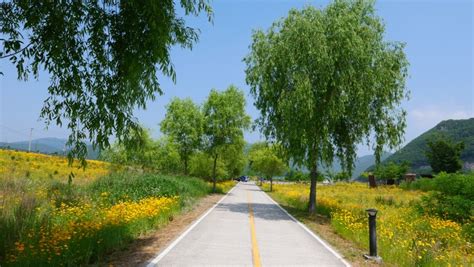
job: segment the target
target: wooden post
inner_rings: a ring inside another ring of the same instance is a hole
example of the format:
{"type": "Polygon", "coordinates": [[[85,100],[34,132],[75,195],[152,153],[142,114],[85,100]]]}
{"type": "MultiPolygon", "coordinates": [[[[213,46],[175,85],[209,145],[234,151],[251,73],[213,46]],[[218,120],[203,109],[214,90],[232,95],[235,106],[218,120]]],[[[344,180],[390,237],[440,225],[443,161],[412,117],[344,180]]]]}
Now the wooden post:
{"type": "Polygon", "coordinates": [[[408,173],[404,175],[405,181],[408,183],[410,183],[414,181],[416,177],[416,174],[414,173],[408,173]]]}
{"type": "Polygon", "coordinates": [[[369,174],[368,178],[369,180],[369,187],[372,188],[376,188],[377,186],[374,174],[369,174]]]}

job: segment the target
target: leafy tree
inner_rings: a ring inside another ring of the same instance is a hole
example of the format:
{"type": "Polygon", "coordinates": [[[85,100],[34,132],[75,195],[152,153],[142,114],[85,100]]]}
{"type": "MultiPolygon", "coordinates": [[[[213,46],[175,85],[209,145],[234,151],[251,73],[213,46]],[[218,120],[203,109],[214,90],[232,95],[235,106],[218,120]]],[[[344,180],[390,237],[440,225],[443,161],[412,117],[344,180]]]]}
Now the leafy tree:
{"type": "Polygon", "coordinates": [[[44,102],[40,115],[48,126],[51,122],[60,125],[66,123],[71,132],[67,143],[73,147],[68,157],[78,156],[84,160],[87,150],[85,140],[90,139],[95,147],[102,149],[109,146],[109,136],[114,135],[121,141],[127,140],[132,129],[138,129],[139,125],[133,115],[133,111],[136,107],[145,108],[146,102],[162,92],[158,79],[160,75],[176,79],[176,74],[172,64],[169,50],[174,44],[189,49],[199,38],[196,30],[186,25],[184,18],[178,16],[177,5],[183,8],[185,14],[197,16],[203,11],[211,21],[212,11],[207,0],[181,0],[176,3],[172,0],[158,1],[34,1],[8,1],[0,3],[0,59],[8,59],[17,67],[18,79],[27,80],[31,74],[37,79],[40,69],[47,70],[51,81],[48,91],[49,95],[44,102]]]}
{"type": "MultiPolygon", "coordinates": [[[[197,152],[191,156],[190,161],[190,174],[193,176],[203,178],[212,182],[213,178],[213,165],[214,163],[213,158],[206,153],[202,152],[197,152]]],[[[215,167],[215,176],[220,177],[227,177],[228,173],[224,161],[218,160],[215,167]]]]}
{"type": "Polygon", "coordinates": [[[374,172],[375,176],[380,179],[385,180],[393,179],[398,180],[402,178],[404,174],[408,173],[409,166],[408,162],[400,163],[402,164],[397,164],[394,162],[389,162],[386,164],[381,164],[377,166],[374,172]]]}
{"type": "Polygon", "coordinates": [[[147,130],[141,129],[139,133],[133,133],[132,136],[135,143],[135,146],[116,143],[101,153],[101,159],[120,165],[139,167],[141,170],[148,171],[146,170],[153,171],[157,170],[164,173],[176,173],[182,165],[178,151],[174,144],[166,137],[154,141],[147,130]]]}
{"type": "Polygon", "coordinates": [[[448,139],[439,137],[435,139],[427,141],[428,148],[425,154],[429,162],[434,173],[445,172],[449,173],[453,173],[458,171],[462,169],[461,153],[464,148],[464,142],[456,143],[448,139]]]}
{"type": "Polygon", "coordinates": [[[237,177],[243,172],[247,162],[247,160],[244,154],[244,147],[245,143],[243,139],[238,138],[235,142],[227,147],[225,153],[223,153],[221,157],[226,169],[227,173],[227,178],[237,177]]]}
{"type": "Polygon", "coordinates": [[[204,121],[204,145],[206,153],[213,159],[212,177],[213,183],[213,191],[215,191],[217,176],[216,169],[219,156],[223,154],[230,146],[243,140],[243,130],[249,127],[250,123],[250,118],[245,112],[245,98],[243,92],[231,85],[227,90],[220,92],[214,89],[210,93],[203,107],[204,121]]]}
{"type": "Polygon", "coordinates": [[[104,160],[112,162],[117,164],[124,165],[134,165],[139,166],[143,168],[151,168],[153,156],[152,155],[153,145],[153,141],[150,135],[149,131],[143,128],[139,128],[130,133],[130,145],[125,145],[120,143],[116,143],[108,149],[103,151],[101,157],[104,160]]]}
{"type": "Polygon", "coordinates": [[[255,104],[262,114],[257,123],[265,136],[281,144],[295,163],[307,166],[311,173],[311,180],[309,200],[309,211],[314,214],[316,206],[316,185],[318,174],[318,163],[329,165],[337,155],[343,168],[350,175],[356,156],[357,143],[373,141],[377,163],[384,147],[395,148],[402,141],[406,120],[406,112],[398,107],[407,94],[405,83],[408,63],[403,50],[403,43],[384,41],[384,26],[380,18],[376,16],[373,2],[340,0],[328,5],[325,9],[320,10],[313,7],[307,7],[302,10],[290,10],[288,17],[275,22],[268,31],[256,30],[252,37],[251,51],[244,60],[246,64],[246,80],[251,88],[251,92],[256,99],[255,104]]]}
{"type": "Polygon", "coordinates": [[[273,146],[267,146],[254,151],[249,156],[252,163],[251,168],[266,178],[270,180],[270,191],[272,191],[273,177],[277,175],[283,175],[287,169],[287,165],[283,159],[279,156],[276,150],[273,146]]]}
{"type": "Polygon", "coordinates": [[[174,142],[171,141],[169,137],[165,136],[157,140],[153,143],[153,163],[156,169],[163,173],[175,174],[179,173],[182,169],[183,164],[180,156],[179,151],[174,142]]]}
{"type": "Polygon", "coordinates": [[[182,161],[184,165],[184,173],[188,175],[188,162],[190,157],[201,144],[202,130],[203,118],[199,107],[189,98],[182,100],[175,97],[167,107],[167,112],[165,118],[161,123],[161,131],[171,137],[171,140],[176,144],[182,161]]]}

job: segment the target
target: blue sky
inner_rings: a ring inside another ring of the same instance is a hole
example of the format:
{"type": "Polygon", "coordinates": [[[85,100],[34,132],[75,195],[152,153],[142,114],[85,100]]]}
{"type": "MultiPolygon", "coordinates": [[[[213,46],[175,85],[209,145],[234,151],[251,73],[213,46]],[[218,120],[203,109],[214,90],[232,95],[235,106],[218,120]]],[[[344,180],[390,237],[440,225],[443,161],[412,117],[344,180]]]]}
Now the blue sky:
{"type": "MultiPolygon", "coordinates": [[[[406,143],[443,120],[474,117],[473,50],[473,4],[470,0],[460,1],[449,1],[378,1],[376,5],[377,13],[386,23],[386,39],[406,42],[406,51],[410,64],[408,86],[412,97],[402,105],[408,112],[408,125],[405,136],[406,143]]],[[[161,81],[165,94],[158,97],[156,101],[148,103],[147,110],[137,110],[136,115],[142,124],[151,129],[155,136],[159,135],[159,122],[163,119],[166,105],[172,97],[191,97],[195,102],[202,103],[212,88],[225,89],[228,85],[233,84],[244,90],[247,97],[247,112],[255,119],[260,114],[253,106],[253,100],[245,83],[244,65],[242,59],[248,52],[252,29],[267,29],[273,21],[285,16],[290,8],[301,8],[308,4],[323,8],[328,1],[280,1],[276,0],[240,1],[219,0],[212,3],[215,15],[213,25],[203,17],[187,19],[191,26],[201,29],[200,40],[191,51],[178,48],[172,49],[172,59],[177,71],[177,83],[173,84],[168,78],[161,81]]],[[[47,131],[44,124],[38,120],[42,104],[47,95],[48,73],[41,73],[39,80],[17,81],[15,68],[8,61],[0,60],[0,69],[4,72],[4,76],[0,76],[0,141],[18,141],[28,139],[30,126],[34,128],[33,138],[48,137],[66,138],[68,130],[51,125],[47,131]]],[[[246,132],[246,141],[253,142],[262,138],[258,132],[246,132]]],[[[371,153],[367,147],[360,146],[359,155],[371,153]]]]}

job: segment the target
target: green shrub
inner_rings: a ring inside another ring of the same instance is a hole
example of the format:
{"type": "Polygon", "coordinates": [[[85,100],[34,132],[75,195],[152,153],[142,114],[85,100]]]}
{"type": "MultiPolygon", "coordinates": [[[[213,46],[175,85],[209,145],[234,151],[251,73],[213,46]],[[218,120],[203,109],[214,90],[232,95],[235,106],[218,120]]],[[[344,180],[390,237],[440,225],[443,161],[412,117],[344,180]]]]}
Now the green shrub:
{"type": "Polygon", "coordinates": [[[396,202],[393,196],[376,196],[375,198],[375,202],[378,204],[385,205],[389,206],[396,205],[396,202]]]}
{"type": "MultiPolygon", "coordinates": [[[[211,191],[211,186],[201,179],[181,176],[170,176],[154,174],[146,174],[142,175],[127,173],[119,173],[100,178],[90,184],[83,185],[75,184],[70,185],[56,181],[41,181],[41,187],[32,183],[36,182],[25,178],[9,180],[0,184],[0,192],[11,191],[17,195],[11,199],[4,199],[5,208],[0,213],[0,266],[81,266],[92,264],[100,266],[105,265],[101,261],[104,255],[115,249],[125,246],[127,242],[148,231],[168,223],[170,218],[179,212],[188,204],[195,202],[198,197],[204,196],[211,191]],[[96,215],[121,202],[135,203],[146,198],[164,196],[169,197],[178,196],[180,200],[156,216],[140,218],[115,224],[105,224],[99,228],[83,228],[85,235],[73,235],[69,239],[60,241],[67,245],[67,249],[63,249],[61,253],[50,250],[38,252],[40,248],[39,243],[43,236],[49,237],[47,241],[60,242],[54,238],[54,229],[69,228],[69,222],[80,222],[89,225],[96,222],[96,215]],[[67,211],[69,206],[84,212],[79,219],[72,217],[75,213],[62,214],[54,211],[60,207],[67,211]],[[17,252],[17,243],[24,247],[24,252],[17,252]],[[7,255],[16,257],[14,263],[10,256],[7,260],[7,255]],[[34,193],[31,188],[37,188],[34,193]]],[[[226,191],[231,185],[227,185],[220,190],[226,191]]]]}
{"type": "Polygon", "coordinates": [[[421,211],[432,215],[436,215],[442,218],[464,223],[471,221],[474,216],[474,174],[453,174],[441,173],[429,182],[422,182],[422,190],[430,189],[433,191],[423,197],[419,205],[418,206],[421,211]]]}
{"type": "Polygon", "coordinates": [[[418,206],[423,212],[440,217],[440,218],[447,219],[463,223],[469,221],[472,216],[474,216],[473,209],[474,205],[474,201],[461,197],[463,196],[457,195],[451,196],[441,192],[434,191],[429,193],[428,195],[422,197],[421,201],[418,206]]]}
{"type": "Polygon", "coordinates": [[[374,172],[375,175],[378,179],[385,180],[393,179],[398,180],[402,178],[404,174],[408,171],[409,167],[408,163],[405,162],[401,164],[397,164],[393,162],[389,162],[389,163],[377,166],[374,172]]]}
{"type": "Polygon", "coordinates": [[[436,189],[436,185],[435,184],[434,179],[426,178],[420,178],[410,183],[404,182],[403,181],[400,185],[401,188],[409,190],[418,190],[427,192],[428,191],[432,191],[436,189]]]}
{"type": "Polygon", "coordinates": [[[285,177],[285,180],[290,181],[309,181],[310,179],[309,174],[298,170],[290,170],[285,177]]]}
{"type": "Polygon", "coordinates": [[[474,243],[474,222],[470,221],[472,222],[467,223],[464,225],[463,226],[463,234],[466,238],[468,240],[472,243],[474,243]]]}
{"type": "Polygon", "coordinates": [[[165,196],[169,197],[179,195],[181,199],[185,201],[191,198],[200,197],[206,195],[210,190],[210,186],[204,181],[200,179],[182,176],[173,176],[150,174],[138,175],[134,175],[123,173],[103,177],[91,184],[90,189],[92,191],[96,198],[98,198],[102,192],[110,192],[110,199],[114,202],[118,202],[126,197],[126,198],[136,201],[150,196],[158,197],[165,196]]]}
{"type": "MultiPolygon", "coordinates": [[[[190,174],[193,176],[202,178],[207,180],[211,180],[212,178],[213,159],[210,156],[203,152],[197,152],[191,157],[189,165],[190,165],[190,174]]],[[[228,177],[228,172],[224,161],[217,159],[216,174],[218,180],[222,180],[224,177],[228,177]]]]}

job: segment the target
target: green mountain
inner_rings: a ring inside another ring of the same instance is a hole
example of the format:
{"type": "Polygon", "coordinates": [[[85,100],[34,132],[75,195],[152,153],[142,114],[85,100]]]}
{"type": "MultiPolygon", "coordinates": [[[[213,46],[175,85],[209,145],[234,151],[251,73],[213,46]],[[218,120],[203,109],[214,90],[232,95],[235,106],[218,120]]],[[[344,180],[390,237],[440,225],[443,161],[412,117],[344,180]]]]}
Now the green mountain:
{"type": "Polygon", "coordinates": [[[384,162],[388,162],[392,161],[398,163],[406,161],[410,163],[411,167],[411,170],[417,173],[423,173],[430,172],[431,169],[425,156],[425,152],[427,148],[427,141],[440,135],[450,139],[456,142],[463,141],[465,145],[465,148],[461,155],[461,158],[464,163],[466,168],[474,162],[474,118],[459,120],[449,120],[443,121],[431,129],[414,139],[401,149],[386,159],[384,162]]]}

